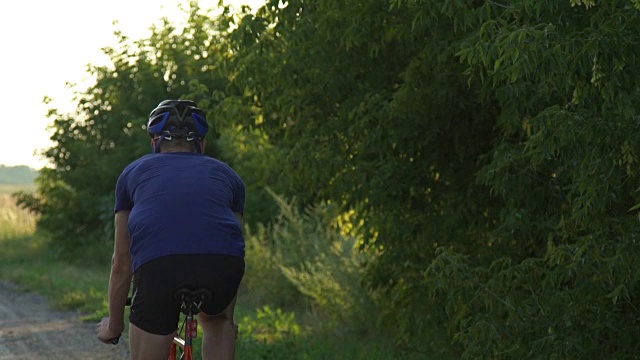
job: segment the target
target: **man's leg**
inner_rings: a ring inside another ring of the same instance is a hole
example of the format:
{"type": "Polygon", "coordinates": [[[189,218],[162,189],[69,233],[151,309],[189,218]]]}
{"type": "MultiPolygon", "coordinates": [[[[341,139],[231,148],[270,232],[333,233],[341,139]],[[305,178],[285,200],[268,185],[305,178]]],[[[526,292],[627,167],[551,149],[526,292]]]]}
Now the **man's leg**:
{"type": "Polygon", "coordinates": [[[237,295],[222,313],[215,315],[209,315],[202,312],[198,314],[198,318],[203,330],[202,353],[202,360],[208,360],[220,359],[229,360],[235,359],[235,343],[237,335],[237,329],[234,322],[234,312],[237,295]]]}
{"type": "Polygon", "coordinates": [[[169,356],[170,349],[175,333],[167,335],[158,335],[147,332],[132,324],[130,324],[130,341],[131,360],[166,360],[169,356]]]}

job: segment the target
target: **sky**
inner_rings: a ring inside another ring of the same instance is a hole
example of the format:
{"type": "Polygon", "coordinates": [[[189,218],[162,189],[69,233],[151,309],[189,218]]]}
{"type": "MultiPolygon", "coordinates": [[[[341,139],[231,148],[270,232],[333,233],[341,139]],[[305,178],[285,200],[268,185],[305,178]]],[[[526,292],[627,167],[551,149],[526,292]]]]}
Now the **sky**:
{"type": "MultiPolygon", "coordinates": [[[[25,165],[38,169],[46,165],[46,161],[37,153],[53,145],[49,139],[50,135],[47,129],[50,123],[46,116],[47,109],[54,107],[65,113],[73,110],[72,91],[65,84],[70,83],[89,85],[92,80],[86,72],[88,64],[102,65],[109,63],[101,48],[116,45],[116,38],[113,34],[114,30],[120,30],[131,39],[139,39],[150,35],[149,27],[163,17],[167,17],[174,22],[181,22],[185,16],[178,6],[188,6],[189,1],[179,0],[121,0],[97,1],[75,0],[24,0],[20,1],[3,1],[0,5],[0,42],[3,46],[0,52],[0,128],[2,132],[0,143],[0,165],[10,166],[25,165]],[[55,101],[48,105],[42,104],[46,95],[55,101]]],[[[226,5],[248,4],[254,9],[262,4],[263,0],[225,0],[226,5]]],[[[213,8],[218,4],[218,0],[199,0],[201,8],[213,8]]]]}

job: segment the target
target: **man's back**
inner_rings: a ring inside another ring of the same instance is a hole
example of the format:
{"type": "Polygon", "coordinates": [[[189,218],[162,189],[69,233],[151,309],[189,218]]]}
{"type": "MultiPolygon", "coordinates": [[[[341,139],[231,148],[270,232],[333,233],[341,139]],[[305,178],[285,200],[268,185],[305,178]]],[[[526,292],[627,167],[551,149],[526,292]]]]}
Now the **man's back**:
{"type": "Polygon", "coordinates": [[[234,213],[243,213],[244,195],[244,185],[238,175],[227,165],[215,159],[197,153],[175,152],[173,153],[149,154],[135,161],[124,170],[118,181],[116,193],[116,210],[131,209],[129,220],[129,228],[132,241],[131,248],[134,270],[144,263],[162,256],[176,254],[218,254],[244,257],[244,244],[241,225],[234,213]]]}

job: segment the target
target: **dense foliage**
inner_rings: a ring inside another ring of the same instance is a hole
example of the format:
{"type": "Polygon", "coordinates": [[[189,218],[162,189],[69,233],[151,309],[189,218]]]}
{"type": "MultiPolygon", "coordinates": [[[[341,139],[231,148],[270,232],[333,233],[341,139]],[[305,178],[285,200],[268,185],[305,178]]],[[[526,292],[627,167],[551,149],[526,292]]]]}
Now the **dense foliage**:
{"type": "MultiPolygon", "coordinates": [[[[278,266],[299,291],[322,303],[322,291],[305,281],[323,282],[313,270],[325,266],[330,276],[358,277],[368,293],[357,301],[376,301],[378,324],[391,329],[400,350],[446,358],[629,358],[640,350],[635,337],[639,325],[638,298],[638,199],[640,118],[637,105],[640,92],[634,80],[640,76],[640,3],[632,0],[490,1],[435,0],[269,1],[254,13],[203,14],[193,6],[189,23],[180,32],[166,22],[148,39],[108,50],[115,68],[92,68],[98,83],[80,95],[77,113],[65,115],[52,112],[55,146],[45,153],[55,167],[41,172],[38,198],[23,197],[23,201],[42,212],[40,225],[62,244],[102,238],[116,176],[126,163],[148,150],[142,127],[147,113],[161,98],[182,96],[194,99],[205,108],[221,137],[215,154],[230,162],[244,178],[252,194],[248,206],[251,227],[273,220],[275,205],[265,186],[303,206],[327,203],[344,221],[338,229],[350,228],[356,248],[367,255],[357,271],[339,272],[325,262],[337,253],[308,251],[299,267],[284,256],[278,266]]],[[[293,236],[273,231],[264,254],[279,254],[292,246],[277,240],[293,236]]],[[[300,237],[317,233],[311,225],[297,227],[300,237]]],[[[354,255],[346,251],[338,261],[349,261],[354,255]]]]}

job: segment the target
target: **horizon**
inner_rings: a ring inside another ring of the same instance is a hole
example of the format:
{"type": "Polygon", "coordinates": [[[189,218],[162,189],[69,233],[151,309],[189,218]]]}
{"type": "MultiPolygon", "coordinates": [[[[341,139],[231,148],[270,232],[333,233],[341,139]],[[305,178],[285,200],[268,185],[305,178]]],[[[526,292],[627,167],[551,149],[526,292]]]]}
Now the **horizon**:
{"type": "Polygon", "coordinates": [[[18,164],[20,165],[10,165],[0,164],[0,168],[17,168],[26,167],[30,169],[38,171],[39,169],[34,168],[28,165],[18,164]]]}

